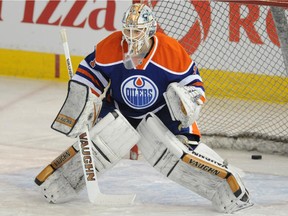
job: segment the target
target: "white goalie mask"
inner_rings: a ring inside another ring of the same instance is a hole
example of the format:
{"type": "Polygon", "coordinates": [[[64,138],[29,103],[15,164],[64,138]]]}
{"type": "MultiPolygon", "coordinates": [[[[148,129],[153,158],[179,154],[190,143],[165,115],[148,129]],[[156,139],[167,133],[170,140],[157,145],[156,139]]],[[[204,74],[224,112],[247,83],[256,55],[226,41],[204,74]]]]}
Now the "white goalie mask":
{"type": "Polygon", "coordinates": [[[149,39],[155,34],[156,30],[157,24],[152,13],[152,11],[147,5],[143,4],[136,3],[129,7],[127,11],[124,14],[122,21],[122,25],[123,29],[122,30],[123,38],[122,43],[124,64],[127,69],[131,69],[136,67],[137,65],[141,64],[142,60],[147,54],[149,51],[148,47],[149,45],[149,39]],[[123,44],[124,39],[128,45],[128,50],[125,54],[123,44]]]}

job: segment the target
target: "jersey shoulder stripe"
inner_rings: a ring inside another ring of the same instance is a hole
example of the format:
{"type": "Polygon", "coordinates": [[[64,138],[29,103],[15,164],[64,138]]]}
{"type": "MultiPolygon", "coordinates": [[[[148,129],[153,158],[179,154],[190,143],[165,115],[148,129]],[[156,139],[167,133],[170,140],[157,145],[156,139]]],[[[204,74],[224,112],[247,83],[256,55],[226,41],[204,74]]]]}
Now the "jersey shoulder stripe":
{"type": "Polygon", "coordinates": [[[123,61],[122,50],[121,46],[122,36],[122,32],[120,31],[118,31],[113,33],[98,43],[96,47],[96,58],[96,62],[103,65],[109,64],[121,61],[123,61]],[[98,52],[99,54],[98,56],[97,54],[98,52]]]}
{"type": "Polygon", "coordinates": [[[184,73],[188,71],[191,67],[192,65],[192,60],[191,58],[185,50],[179,43],[178,41],[162,33],[158,32],[157,31],[156,36],[158,39],[158,45],[157,50],[155,54],[152,58],[152,60],[155,64],[159,65],[164,68],[177,74],[178,73],[184,73]]]}

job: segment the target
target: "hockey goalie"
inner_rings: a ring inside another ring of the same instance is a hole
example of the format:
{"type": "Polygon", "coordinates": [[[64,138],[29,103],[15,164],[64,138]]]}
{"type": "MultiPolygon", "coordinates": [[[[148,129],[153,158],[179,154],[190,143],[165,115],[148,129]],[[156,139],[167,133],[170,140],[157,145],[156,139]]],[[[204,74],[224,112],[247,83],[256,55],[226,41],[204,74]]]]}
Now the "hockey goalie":
{"type": "MultiPolygon", "coordinates": [[[[200,141],[201,136],[196,121],[199,116],[201,107],[205,102],[205,90],[196,64],[177,41],[160,32],[156,32],[157,23],[151,9],[147,5],[141,4],[132,4],[124,14],[122,21],[122,30],[113,33],[98,43],[93,52],[86,56],[80,63],[74,76],[69,82],[66,100],[52,124],[53,129],[72,138],[79,138],[74,144],[56,158],[36,176],[35,181],[47,201],[54,203],[66,202],[74,198],[85,186],[85,178],[80,155],[78,142],[85,146],[87,137],[84,128],[88,128],[92,145],[92,155],[88,155],[85,162],[94,162],[97,175],[101,178],[101,174],[108,170],[126,155],[133,146],[137,144],[144,158],[158,171],[175,182],[211,201],[213,206],[220,212],[232,213],[249,207],[253,205],[247,190],[235,168],[223,160],[216,152],[200,141]],[[99,97],[108,90],[103,101],[99,97]]],[[[89,163],[85,167],[89,170],[89,163]]]]}

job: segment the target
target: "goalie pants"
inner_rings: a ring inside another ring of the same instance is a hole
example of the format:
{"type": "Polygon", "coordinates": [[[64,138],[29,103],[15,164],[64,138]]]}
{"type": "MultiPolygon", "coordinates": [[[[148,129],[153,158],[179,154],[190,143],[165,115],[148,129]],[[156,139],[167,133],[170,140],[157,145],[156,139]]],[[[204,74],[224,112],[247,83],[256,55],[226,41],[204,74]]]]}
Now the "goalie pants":
{"type": "MultiPolygon", "coordinates": [[[[155,114],[171,132],[175,135],[184,135],[191,141],[195,141],[199,142],[200,140],[201,135],[197,126],[196,122],[192,125],[190,127],[184,128],[179,127],[180,123],[179,121],[174,121],[172,120],[167,106],[164,106],[163,108],[156,113],[155,114]]],[[[103,118],[105,116],[110,112],[116,109],[114,103],[104,100],[103,103],[101,111],[99,115],[99,119],[103,118]]],[[[124,116],[132,126],[136,129],[142,119],[138,119],[132,118],[128,116],[124,116]]]]}

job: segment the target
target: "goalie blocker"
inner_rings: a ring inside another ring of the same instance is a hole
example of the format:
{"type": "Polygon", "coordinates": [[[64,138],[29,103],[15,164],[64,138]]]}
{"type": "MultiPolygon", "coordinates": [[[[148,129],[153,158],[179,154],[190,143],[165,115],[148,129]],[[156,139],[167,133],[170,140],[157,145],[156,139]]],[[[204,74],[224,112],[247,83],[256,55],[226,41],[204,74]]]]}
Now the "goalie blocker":
{"type": "Polygon", "coordinates": [[[74,80],[70,80],[68,84],[68,92],[67,96],[63,105],[51,126],[51,128],[70,137],[76,137],[83,132],[84,128],[88,125],[88,128],[92,128],[95,124],[102,107],[102,100],[91,92],[91,89],[86,85],[80,82],[74,80]]]}

